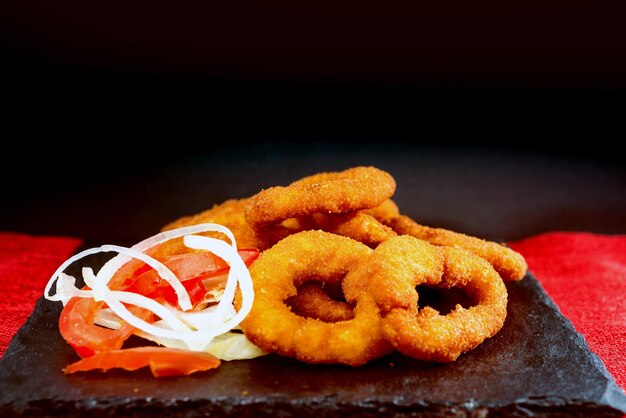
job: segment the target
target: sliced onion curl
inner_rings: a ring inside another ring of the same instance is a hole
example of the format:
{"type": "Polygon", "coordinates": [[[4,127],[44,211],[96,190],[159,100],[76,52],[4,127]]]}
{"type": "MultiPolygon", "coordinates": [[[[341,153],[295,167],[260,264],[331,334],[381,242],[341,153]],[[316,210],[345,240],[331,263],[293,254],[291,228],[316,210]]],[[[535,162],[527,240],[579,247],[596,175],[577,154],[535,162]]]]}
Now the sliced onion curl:
{"type": "MultiPolygon", "coordinates": [[[[207,351],[216,337],[227,333],[238,326],[251,310],[254,298],[254,293],[250,273],[237,251],[236,241],[231,231],[222,225],[207,223],[163,232],[147,239],[129,248],[112,245],[105,245],[83,251],[71,257],[58,268],[47,283],[44,294],[47,300],[62,301],[64,306],[71,297],[89,298],[106,303],[111,311],[99,315],[99,322],[106,326],[113,328],[116,322],[114,316],[137,328],[137,334],[153,341],[160,342],[165,341],[193,351],[207,351]],[[164,264],[144,253],[149,249],[166,241],[184,236],[183,243],[189,248],[209,251],[228,263],[230,267],[223,292],[218,303],[200,310],[191,311],[192,307],[188,293],[178,278],[164,264]],[[178,303],[183,311],[136,293],[109,289],[108,283],[117,271],[132,259],[139,259],[154,268],[162,279],[168,282],[176,292],[178,303]],[[76,287],[76,279],[63,271],[77,260],[100,252],[117,252],[118,254],[107,262],[96,275],[89,266],[82,269],[83,280],[92,290],[82,290],[76,287]],[[155,323],[149,323],[134,315],[126,308],[125,304],[137,306],[149,310],[161,319],[155,323]],[[196,235],[208,231],[224,233],[230,240],[230,244],[218,239],[196,235]],[[240,311],[235,311],[233,304],[237,286],[241,291],[242,301],[240,311]],[[49,293],[56,282],[56,291],[53,295],[49,293]]],[[[228,337],[243,348],[246,343],[238,337],[228,337]]],[[[248,347],[247,352],[253,354],[258,352],[248,347]]],[[[218,341],[225,341],[222,336],[218,341]]]]}

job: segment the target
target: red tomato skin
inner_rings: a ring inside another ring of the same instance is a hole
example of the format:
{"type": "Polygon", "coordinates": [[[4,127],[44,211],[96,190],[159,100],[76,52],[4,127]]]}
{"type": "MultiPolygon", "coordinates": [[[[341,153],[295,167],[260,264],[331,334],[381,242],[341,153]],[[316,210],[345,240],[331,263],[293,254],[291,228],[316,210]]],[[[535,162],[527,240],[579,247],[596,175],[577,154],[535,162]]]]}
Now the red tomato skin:
{"type": "MultiPolygon", "coordinates": [[[[176,276],[184,285],[186,281],[202,277],[207,278],[215,274],[220,274],[228,270],[229,267],[227,263],[210,252],[203,252],[201,253],[190,253],[171,256],[167,257],[160,261],[176,275],[176,276]]],[[[128,287],[126,290],[145,295],[150,294],[160,287],[169,286],[167,282],[160,277],[156,270],[149,269],[127,281],[128,287]]],[[[258,249],[241,249],[237,251],[247,266],[251,265],[258,257],[259,253],[258,249]]]]}
{"type": "Polygon", "coordinates": [[[150,366],[153,376],[157,378],[162,377],[188,375],[195,372],[208,370],[218,367],[222,362],[211,354],[163,347],[148,346],[106,351],[80,360],[67,366],[63,371],[67,374],[84,371],[100,370],[104,371],[115,368],[119,368],[131,371],[150,366]]]}
{"type": "MultiPolygon", "coordinates": [[[[94,324],[95,313],[104,306],[104,302],[96,302],[92,299],[80,298],[71,298],[62,311],[59,320],[59,326],[60,332],[63,337],[81,357],[88,357],[98,352],[121,348],[125,340],[134,332],[135,328],[124,322],[119,329],[115,330],[102,327],[94,324]]],[[[127,308],[135,315],[147,321],[152,321],[153,313],[137,307],[131,306],[127,308]]]]}

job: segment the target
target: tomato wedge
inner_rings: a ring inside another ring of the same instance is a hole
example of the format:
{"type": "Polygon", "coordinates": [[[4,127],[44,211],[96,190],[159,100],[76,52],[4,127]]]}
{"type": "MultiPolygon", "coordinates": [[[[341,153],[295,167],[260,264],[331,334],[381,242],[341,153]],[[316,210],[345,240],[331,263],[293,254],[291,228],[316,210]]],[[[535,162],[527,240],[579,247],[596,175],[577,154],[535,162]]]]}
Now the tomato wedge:
{"type": "MultiPolygon", "coordinates": [[[[191,302],[194,306],[201,301],[209,288],[205,287],[202,282],[210,277],[222,276],[226,279],[229,268],[228,264],[220,258],[209,252],[183,254],[166,257],[160,261],[176,275],[190,295],[191,302]]],[[[156,270],[150,269],[126,281],[127,291],[138,293],[160,301],[165,300],[176,306],[177,300],[175,293],[169,284],[159,276],[156,270]]],[[[244,262],[248,266],[257,259],[260,252],[256,249],[241,249],[237,251],[244,262]]]]}
{"type": "MultiPolygon", "coordinates": [[[[120,328],[116,330],[105,328],[94,324],[94,319],[97,312],[105,304],[101,302],[96,302],[92,299],[80,298],[71,298],[62,311],[59,320],[59,328],[62,336],[82,358],[91,356],[98,352],[121,348],[124,342],[134,332],[135,328],[127,323],[123,322],[120,328]]],[[[128,309],[136,316],[147,321],[152,321],[153,313],[137,307],[129,306],[128,309]]]]}
{"type": "MultiPolygon", "coordinates": [[[[224,260],[209,252],[202,252],[198,253],[190,253],[166,257],[160,261],[174,273],[178,278],[183,283],[189,280],[202,277],[206,278],[219,272],[223,273],[229,270],[229,266],[224,260]]],[[[170,285],[160,277],[156,270],[150,269],[126,281],[127,286],[126,290],[145,295],[149,294],[159,287],[168,286],[170,285]]],[[[259,253],[258,249],[240,249],[238,252],[245,264],[248,266],[258,257],[259,253]]]]}
{"type": "MultiPolygon", "coordinates": [[[[212,274],[192,279],[182,282],[188,293],[192,304],[194,306],[204,300],[208,291],[226,282],[228,278],[228,269],[224,269],[212,274]]],[[[171,286],[163,286],[158,288],[154,291],[146,295],[146,296],[161,302],[164,301],[168,302],[171,306],[176,306],[178,302],[178,296],[171,286]]]]}
{"type": "Polygon", "coordinates": [[[220,360],[208,353],[161,347],[138,347],[132,348],[105,351],[80,360],[67,366],[64,370],[65,374],[70,374],[81,371],[89,371],[98,369],[104,371],[115,368],[119,368],[132,371],[149,366],[154,377],[161,377],[187,375],[195,372],[213,369],[220,365],[220,360]]]}

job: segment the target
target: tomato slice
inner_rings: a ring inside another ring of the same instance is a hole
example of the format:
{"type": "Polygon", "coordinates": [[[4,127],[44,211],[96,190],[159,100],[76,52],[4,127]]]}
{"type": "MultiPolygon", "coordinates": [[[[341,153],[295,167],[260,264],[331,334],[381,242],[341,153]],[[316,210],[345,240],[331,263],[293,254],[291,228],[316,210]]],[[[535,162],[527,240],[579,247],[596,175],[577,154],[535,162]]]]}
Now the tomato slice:
{"type": "MultiPolygon", "coordinates": [[[[108,283],[108,288],[116,290],[123,290],[132,284],[132,278],[136,277],[145,272],[152,269],[152,268],[144,262],[138,259],[131,259],[116,272],[108,283]]],[[[163,244],[158,244],[147,250],[145,253],[153,258],[163,244]]]]}
{"type": "Polygon", "coordinates": [[[81,371],[89,371],[99,369],[104,371],[114,368],[119,368],[132,371],[149,366],[154,377],[160,377],[186,375],[196,372],[209,370],[220,366],[220,360],[208,353],[161,347],[138,347],[132,348],[105,351],[80,360],[67,366],[64,370],[65,374],[70,374],[81,371]]]}
{"type": "MultiPolygon", "coordinates": [[[[205,299],[206,293],[210,290],[226,282],[228,278],[228,269],[223,269],[218,272],[181,282],[188,292],[192,305],[195,306],[205,299]]],[[[144,296],[160,301],[167,301],[171,306],[176,306],[178,302],[178,296],[175,291],[171,286],[163,286],[144,296]]]]}
{"type": "MultiPolygon", "coordinates": [[[[209,277],[214,274],[221,274],[228,270],[229,266],[224,260],[209,252],[201,252],[176,255],[167,257],[160,261],[174,273],[183,284],[189,280],[209,277]]],[[[160,277],[156,270],[150,269],[127,281],[128,286],[126,290],[148,296],[160,287],[169,286],[167,282],[160,277]]],[[[248,266],[258,258],[259,252],[257,249],[240,249],[238,252],[245,264],[248,266]]],[[[196,286],[190,284],[190,288],[196,286]]]]}
{"type": "MultiPolygon", "coordinates": [[[[97,311],[102,308],[105,302],[97,302],[92,299],[82,298],[71,298],[62,311],[59,320],[59,329],[63,337],[81,357],[87,357],[102,351],[121,348],[124,342],[134,332],[135,328],[124,321],[120,328],[116,330],[106,328],[96,325],[94,321],[97,311]]],[[[140,318],[150,322],[153,320],[153,315],[150,311],[134,306],[128,306],[129,311],[140,318]]]]}

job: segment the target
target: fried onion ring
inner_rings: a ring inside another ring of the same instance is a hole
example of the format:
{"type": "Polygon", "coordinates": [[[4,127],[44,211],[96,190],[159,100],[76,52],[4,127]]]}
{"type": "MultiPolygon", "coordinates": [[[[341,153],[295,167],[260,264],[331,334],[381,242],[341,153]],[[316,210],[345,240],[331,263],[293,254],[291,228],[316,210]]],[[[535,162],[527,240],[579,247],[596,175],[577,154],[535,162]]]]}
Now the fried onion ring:
{"type": "MultiPolygon", "coordinates": [[[[248,199],[229,199],[220,204],[215,205],[209,209],[197,214],[183,217],[163,227],[162,231],[174,229],[182,227],[206,223],[215,223],[223,225],[230,229],[235,237],[238,248],[257,248],[261,249],[265,246],[255,232],[249,225],[245,219],[244,212],[248,199]]],[[[166,256],[190,251],[185,247],[181,238],[167,242],[159,250],[159,256],[166,256]]],[[[226,238],[223,235],[213,232],[202,234],[216,238],[226,238]]]]}
{"type": "Polygon", "coordinates": [[[286,219],[311,215],[317,213],[335,214],[373,208],[379,206],[394,194],[396,185],[394,178],[389,173],[374,167],[355,167],[339,172],[325,172],[302,178],[285,187],[278,186],[265,189],[251,197],[246,208],[245,217],[252,228],[257,231],[261,231],[286,219]]]}
{"type": "Polygon", "coordinates": [[[373,295],[383,314],[395,308],[409,309],[417,307],[418,297],[414,287],[421,284],[436,284],[440,282],[444,271],[444,258],[439,248],[409,236],[399,236],[388,240],[377,247],[366,262],[362,262],[358,267],[347,274],[343,282],[343,290],[347,301],[355,300],[361,294],[368,291],[373,295]]]}
{"type": "Polygon", "coordinates": [[[377,305],[369,293],[363,292],[355,299],[354,318],[346,321],[330,323],[297,315],[285,304],[285,300],[297,294],[297,286],[309,280],[336,282],[341,279],[367,257],[373,251],[363,244],[348,238],[320,231],[305,231],[288,236],[261,254],[250,270],[254,282],[255,300],[252,310],[240,325],[248,339],[266,351],[295,358],[308,363],[336,363],[358,366],[390,352],[392,346],[383,338],[377,305]]]}
{"type": "Polygon", "coordinates": [[[344,214],[329,214],[317,213],[312,215],[319,228],[325,231],[348,237],[356,240],[374,248],[386,240],[397,235],[391,228],[383,224],[373,216],[365,211],[358,211],[344,214]]]}
{"type": "Polygon", "coordinates": [[[514,281],[521,280],[525,275],[527,271],[527,265],[523,256],[515,251],[501,244],[456,232],[440,228],[433,228],[425,226],[419,224],[409,217],[402,215],[388,218],[382,221],[394,230],[397,234],[404,235],[409,235],[438,246],[451,246],[465,249],[487,260],[501,276],[505,280],[514,281]]]}
{"type": "Polygon", "coordinates": [[[400,215],[399,207],[397,205],[393,200],[388,199],[377,207],[365,210],[369,214],[378,220],[383,221],[389,218],[400,215]]]}
{"type": "MultiPolygon", "coordinates": [[[[313,220],[305,217],[287,219],[274,227],[261,232],[254,231],[245,219],[245,209],[248,203],[248,198],[242,199],[230,199],[209,209],[194,215],[183,217],[163,227],[162,231],[204,223],[216,223],[226,226],[233,232],[239,248],[257,248],[261,250],[268,248],[281,239],[293,233],[317,227],[313,220]]],[[[160,257],[189,251],[183,244],[181,239],[169,241],[159,252],[160,257]]],[[[225,238],[220,233],[209,232],[202,234],[216,238],[225,238]]]]}
{"type": "Polygon", "coordinates": [[[437,247],[406,235],[390,239],[374,250],[365,267],[361,267],[345,278],[344,285],[347,300],[364,288],[373,296],[381,310],[383,335],[398,351],[420,360],[440,362],[455,361],[461,354],[474,348],[500,330],[506,318],[507,292],[502,279],[488,262],[464,249],[449,247],[437,247]],[[418,292],[415,287],[421,284],[432,285],[445,288],[457,287],[463,289],[476,305],[467,309],[458,304],[450,313],[443,315],[431,307],[418,308],[418,292]],[[360,276],[365,272],[369,274],[369,282],[360,276]]]}
{"type": "Polygon", "coordinates": [[[352,305],[344,301],[336,300],[332,298],[320,282],[310,281],[305,283],[298,288],[297,295],[287,299],[288,304],[297,315],[317,319],[326,322],[337,322],[350,320],[354,318],[354,309],[352,305]]]}

